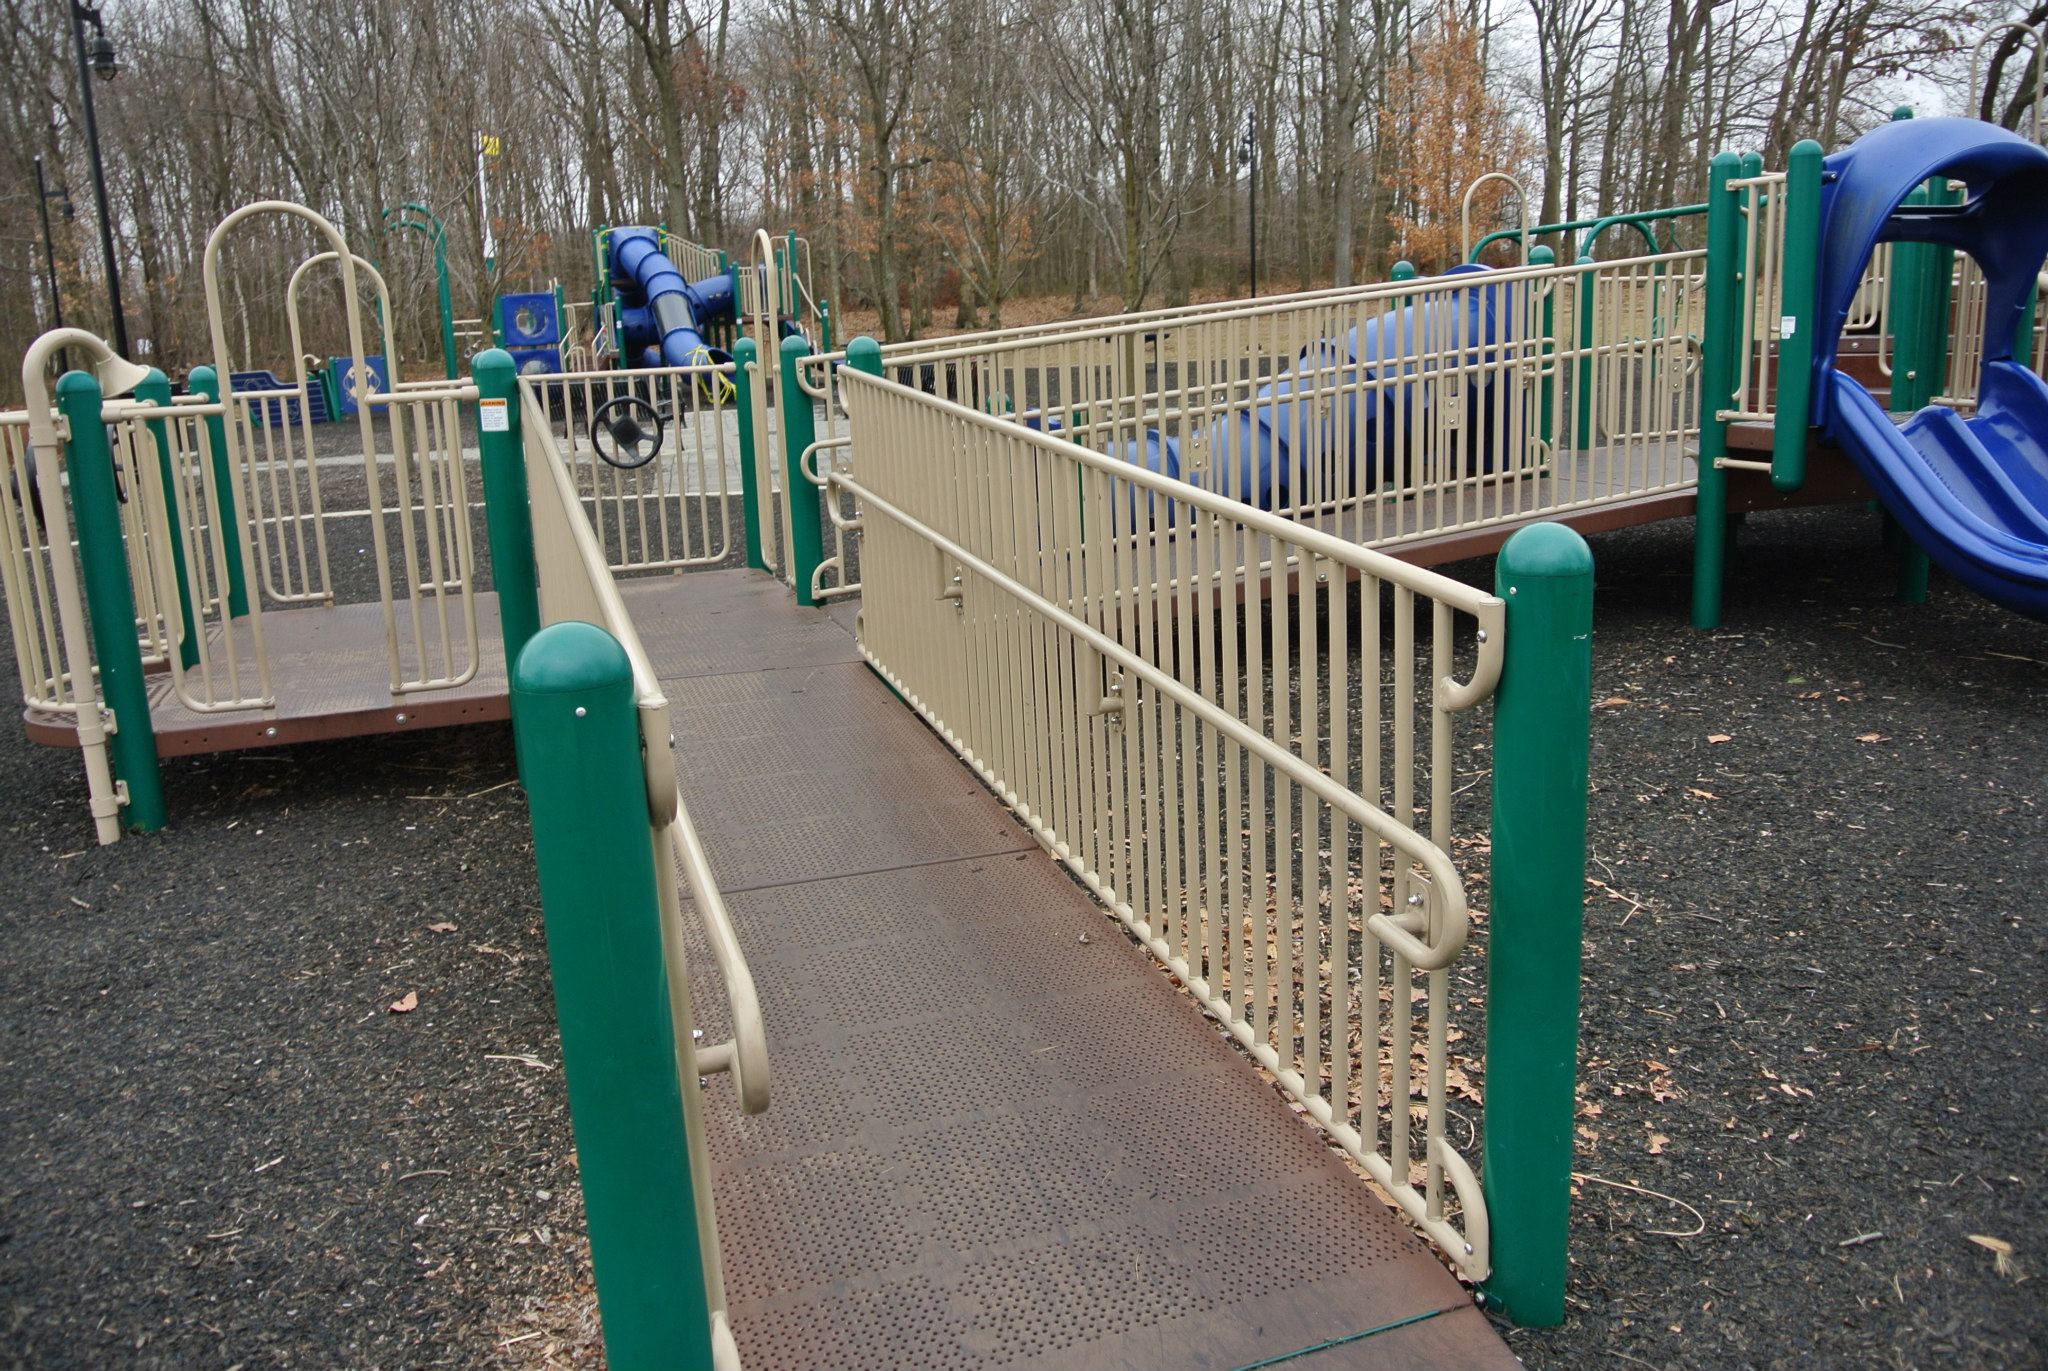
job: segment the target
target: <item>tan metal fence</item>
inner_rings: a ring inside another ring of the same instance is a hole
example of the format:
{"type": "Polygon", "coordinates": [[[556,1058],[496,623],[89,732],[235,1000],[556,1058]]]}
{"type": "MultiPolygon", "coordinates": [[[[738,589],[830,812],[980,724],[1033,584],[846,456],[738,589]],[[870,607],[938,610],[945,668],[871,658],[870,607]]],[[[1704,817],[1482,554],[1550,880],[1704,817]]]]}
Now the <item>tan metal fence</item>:
{"type": "Polygon", "coordinates": [[[1392,545],[1681,488],[1693,480],[1685,443],[1696,431],[1696,340],[1704,253],[1694,251],[1562,266],[1539,265],[1102,321],[1040,335],[936,343],[884,353],[891,375],[979,411],[1178,474],[1194,484],[1372,546],[1392,545]]]}
{"type": "Polygon", "coordinates": [[[732,364],[628,370],[586,370],[538,379],[539,390],[585,510],[613,571],[677,570],[718,564],[730,557],[743,480],[732,364]],[[659,415],[663,438],[642,465],[623,468],[604,459],[592,431],[607,405],[630,411],[645,422],[659,415]]]}
{"type": "Polygon", "coordinates": [[[1485,593],[1108,455],[893,381],[847,371],[842,377],[859,469],[832,477],[863,508],[861,646],[872,663],[1177,977],[1470,1276],[1488,1271],[1487,1213],[1470,1166],[1446,1138],[1451,964],[1465,942],[1468,908],[1454,848],[1453,719],[1489,695],[1500,672],[1503,602],[1485,593]]]}
{"type": "Polygon", "coordinates": [[[729,1071],[745,1113],[759,1113],[769,1102],[770,1066],[758,995],[720,890],[678,790],[668,701],[623,603],[605,549],[586,514],[586,498],[557,444],[545,400],[530,378],[520,382],[521,425],[542,625],[577,619],[603,628],[624,647],[632,667],[643,751],[649,831],[657,870],[672,877],[659,882],[663,948],[707,1296],[713,1319],[716,1365],[723,1371],[737,1371],[738,1355],[729,1327],[699,1083],[701,1075],[729,1071]],[[701,1044],[693,1031],[682,902],[685,889],[713,952],[729,1004],[735,1036],[725,1043],[701,1044]]]}

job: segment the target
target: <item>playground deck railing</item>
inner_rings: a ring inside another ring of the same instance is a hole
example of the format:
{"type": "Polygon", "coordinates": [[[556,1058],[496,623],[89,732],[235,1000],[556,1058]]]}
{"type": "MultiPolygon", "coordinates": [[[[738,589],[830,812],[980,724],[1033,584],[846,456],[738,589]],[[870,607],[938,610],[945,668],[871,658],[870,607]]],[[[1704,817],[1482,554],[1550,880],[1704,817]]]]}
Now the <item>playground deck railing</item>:
{"type": "MultiPolygon", "coordinates": [[[[1388,546],[1684,489],[1695,479],[1686,446],[1697,434],[1697,372],[1705,252],[1689,250],[1558,266],[1539,248],[1528,266],[1003,329],[883,347],[883,364],[901,380],[1027,425],[1048,428],[1093,449],[1139,456],[1160,439],[1176,443],[1183,479],[1373,546],[1388,546]],[[1400,337],[1398,315],[1412,308],[1449,325],[1424,332],[1401,366],[1351,358],[1335,346],[1358,330],[1400,337]],[[1287,451],[1285,499],[1254,490],[1260,415],[1287,414],[1269,427],[1311,436],[1287,451]],[[1475,299],[1495,316],[1492,333],[1469,326],[1475,299]]],[[[850,558],[862,517],[848,485],[830,478],[858,464],[836,378],[846,353],[807,353],[798,342],[777,425],[766,446],[770,466],[825,493],[825,525],[814,553],[769,558],[767,566],[793,585],[807,566],[813,600],[856,593],[862,585],[850,558]]]]}
{"type": "Polygon", "coordinates": [[[615,572],[677,570],[721,564],[731,556],[744,480],[732,363],[718,365],[619,370],[585,370],[544,377],[538,383],[552,416],[551,430],[563,446],[563,457],[609,566],[615,572]],[[603,459],[592,438],[592,417],[608,404],[631,405],[635,399],[662,416],[663,441],[643,465],[624,469],[603,459]]]}
{"type": "Polygon", "coordinates": [[[1491,694],[1502,664],[1503,600],[1296,523],[880,375],[848,374],[844,382],[859,470],[831,477],[863,508],[861,646],[868,659],[1098,897],[1470,1277],[1489,1271],[1488,1211],[1471,1167],[1449,1140],[1451,976],[1469,921],[1454,818],[1455,718],[1491,694]]]}
{"type": "Polygon", "coordinates": [[[622,646],[630,663],[638,725],[648,842],[653,854],[662,959],[675,1049],[674,1068],[683,1103],[683,1127],[717,1367],[737,1368],[737,1357],[726,1322],[726,1302],[702,1113],[701,1076],[728,1071],[745,1113],[758,1113],[768,1106],[770,1081],[765,1029],[754,983],[717,882],[678,789],[668,701],[622,600],[604,547],[587,514],[590,505],[556,439],[542,391],[529,379],[519,382],[520,428],[541,626],[579,621],[600,627],[622,646]],[[692,1028],[683,902],[684,891],[711,947],[728,1000],[734,1036],[724,1043],[703,1044],[692,1028]]]}

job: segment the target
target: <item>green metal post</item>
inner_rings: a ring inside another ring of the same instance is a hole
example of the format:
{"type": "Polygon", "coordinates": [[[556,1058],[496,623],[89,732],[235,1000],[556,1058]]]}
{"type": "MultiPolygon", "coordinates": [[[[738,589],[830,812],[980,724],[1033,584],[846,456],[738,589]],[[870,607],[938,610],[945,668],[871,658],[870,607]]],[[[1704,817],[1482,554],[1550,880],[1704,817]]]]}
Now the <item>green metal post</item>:
{"type": "MultiPolygon", "coordinates": [[[[1574,429],[1573,446],[1580,450],[1590,448],[1594,441],[1593,410],[1593,392],[1596,290],[1594,272],[1589,269],[1580,271],[1573,278],[1574,310],[1579,358],[1573,387],[1574,401],[1574,429]]],[[[1580,267],[1590,268],[1595,259],[1582,252],[1576,260],[1580,267]]]]}
{"type": "Polygon", "coordinates": [[[472,361],[472,374],[479,393],[478,434],[487,531],[508,671],[540,627],[535,558],[522,437],[517,365],[509,353],[495,348],[479,352],[472,361]]]}
{"type": "MultiPolygon", "coordinates": [[[[1924,280],[1930,246],[1919,242],[1896,242],[1892,245],[1887,310],[1892,336],[1892,370],[1888,409],[1895,414],[1911,414],[1923,406],[1922,392],[1927,371],[1925,310],[1928,294],[1924,280]]],[[[1927,188],[1921,185],[1902,202],[1908,209],[1928,204],[1927,188]]]]}
{"type": "MultiPolygon", "coordinates": [[[[169,546],[179,605],[181,638],[179,648],[181,666],[188,670],[198,665],[198,635],[191,603],[183,529],[178,500],[178,484],[165,420],[149,420],[146,425],[154,441],[164,502],[165,532],[169,546]]],[[[166,407],[170,404],[172,393],[168,379],[161,370],[151,367],[144,381],[137,385],[133,393],[136,399],[145,403],[166,407]]]]}
{"type": "Polygon", "coordinates": [[[1726,547],[1728,537],[1726,472],[1718,464],[1727,454],[1727,422],[1719,416],[1732,402],[1742,283],[1737,199],[1726,183],[1738,175],[1742,159],[1725,151],[1711,159],[1709,177],[1703,333],[1700,367],[1700,438],[1698,460],[1692,620],[1694,627],[1711,628],[1720,624],[1726,547]]]}
{"type": "MultiPolygon", "coordinates": [[[[219,517],[222,553],[226,566],[227,607],[230,617],[241,617],[248,613],[246,581],[242,552],[242,524],[236,502],[236,484],[228,453],[224,416],[212,415],[203,418],[219,517]]],[[[213,403],[221,399],[219,379],[213,367],[203,365],[193,368],[187,380],[192,392],[213,403]]]]}
{"type": "Polygon", "coordinates": [[[1404,259],[1395,261],[1390,270],[1390,280],[1397,283],[1412,280],[1417,276],[1417,268],[1409,261],[1404,259]]]}
{"type": "MultiPolygon", "coordinates": [[[[159,763],[137,633],[137,617],[111,453],[102,419],[102,390],[96,377],[75,370],[61,377],[56,388],[57,407],[68,422],[70,432],[65,463],[75,515],[79,557],[102,699],[113,716],[109,749],[116,777],[127,786],[127,823],[143,833],[161,829],[166,822],[159,763]]],[[[90,702],[90,685],[83,681],[75,683],[82,702],[90,702]]]]}
{"type": "MultiPolygon", "coordinates": [[[[1554,406],[1556,389],[1551,372],[1555,350],[1555,309],[1556,283],[1555,278],[1543,298],[1541,318],[1543,370],[1539,378],[1539,432],[1543,441],[1555,453],[1556,441],[1554,406]]],[[[1528,256],[1529,264],[1534,267],[1549,267],[1555,264],[1555,253],[1549,246],[1539,244],[1531,249],[1528,256]]]]}
{"type": "Polygon", "coordinates": [[[798,362],[811,353],[808,342],[798,334],[782,338],[779,349],[782,435],[786,468],[783,475],[790,508],[789,546],[786,553],[798,604],[809,607],[817,603],[812,593],[812,575],[824,559],[819,490],[803,472],[802,457],[815,440],[815,417],[811,400],[798,383],[798,362]]]}
{"type": "Polygon", "coordinates": [[[751,337],[741,336],[733,347],[735,398],[739,437],[744,535],[746,540],[746,567],[765,571],[766,562],[762,545],[760,502],[756,462],[756,435],[753,408],[754,379],[751,371],[758,359],[758,346],[751,337]]]}
{"type": "Polygon", "coordinates": [[[518,748],[527,775],[534,850],[566,1080],[608,1365],[623,1371],[711,1367],[711,1337],[669,987],[665,975],[657,881],[674,875],[656,872],[630,660],[618,642],[598,626],[570,620],[539,631],[512,668],[511,689],[518,748]]]}
{"type": "Polygon", "coordinates": [[[1819,240],[1819,205],[1824,151],[1819,143],[1810,139],[1798,142],[1789,154],[1785,187],[1785,239],[1782,272],[1781,322],[1773,421],[1772,482],[1779,491],[1794,491],[1803,484],[1810,423],[1819,240]]]}
{"type": "MultiPolygon", "coordinates": [[[[835,351],[833,317],[829,303],[821,301],[818,306],[821,333],[820,350],[828,354],[835,351]]],[[[2031,327],[2031,313],[2028,327],[2031,327]]]]}
{"type": "Polygon", "coordinates": [[[1496,593],[1506,602],[1505,655],[1495,706],[1490,919],[1487,948],[1487,1051],[1482,1178],[1492,1237],[1492,1272],[1484,1289],[1517,1324],[1548,1327],[1563,1321],[1566,1278],[1586,848],[1593,580],[1593,557],[1581,536],[1562,525],[1540,524],[1521,529],[1504,545],[1496,565],[1496,593]]]}

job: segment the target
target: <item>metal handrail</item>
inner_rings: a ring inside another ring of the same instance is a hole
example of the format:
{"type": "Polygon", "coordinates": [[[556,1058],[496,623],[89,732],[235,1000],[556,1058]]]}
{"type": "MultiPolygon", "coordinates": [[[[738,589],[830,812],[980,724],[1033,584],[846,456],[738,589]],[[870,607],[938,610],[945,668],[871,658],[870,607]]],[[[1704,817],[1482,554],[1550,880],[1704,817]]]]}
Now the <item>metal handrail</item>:
{"type": "Polygon", "coordinates": [[[1155,471],[872,373],[871,352],[842,375],[862,470],[829,478],[863,510],[865,598],[856,630],[866,659],[1317,1123],[1379,1183],[1468,1276],[1484,1277],[1490,1260],[1486,1205],[1471,1168],[1445,1139],[1448,965],[1464,944],[1469,914],[1451,847],[1451,717],[1490,696],[1504,661],[1505,602],[1487,593],[1155,471]],[[1374,990],[1348,977],[1382,958],[1397,1002],[1382,1022],[1374,990]],[[1477,627],[1467,679],[1453,669],[1454,614],[1477,627]],[[1422,1066],[1409,1064],[1418,983],[1429,986],[1422,1066]],[[1353,680],[1346,643],[1354,617],[1370,675],[1353,680]],[[1380,587],[1393,589],[1392,633],[1380,638],[1380,587]],[[1337,938],[1360,952],[1317,952],[1319,930],[1337,938]],[[1363,696],[1356,730],[1346,720],[1355,683],[1363,696]],[[1268,629],[1256,607],[1269,585],[1274,603],[1268,629]],[[1364,587],[1355,603],[1342,588],[1354,570],[1364,587]],[[1382,645],[1395,651],[1391,679],[1380,668],[1382,645]]]}
{"type": "MultiPolygon", "coordinates": [[[[527,441],[530,499],[537,509],[552,497],[555,516],[565,525],[574,547],[574,573],[582,584],[571,592],[597,613],[597,623],[621,643],[631,664],[643,736],[643,757],[650,821],[663,846],[673,846],[666,870],[680,869],[690,888],[724,981],[734,1024],[734,1039],[722,1044],[689,1046],[696,1073],[730,1072],[746,1113],[757,1113],[768,1107],[770,1074],[765,1027],[755,987],[728,910],[681,796],[675,770],[667,698],[621,597],[594,531],[583,516],[580,496],[554,442],[545,411],[530,381],[521,381],[522,429],[527,441]]],[[[552,559],[540,559],[543,617],[552,621],[550,598],[552,559]]],[[[675,881],[662,881],[665,901],[673,903],[675,881]]]]}

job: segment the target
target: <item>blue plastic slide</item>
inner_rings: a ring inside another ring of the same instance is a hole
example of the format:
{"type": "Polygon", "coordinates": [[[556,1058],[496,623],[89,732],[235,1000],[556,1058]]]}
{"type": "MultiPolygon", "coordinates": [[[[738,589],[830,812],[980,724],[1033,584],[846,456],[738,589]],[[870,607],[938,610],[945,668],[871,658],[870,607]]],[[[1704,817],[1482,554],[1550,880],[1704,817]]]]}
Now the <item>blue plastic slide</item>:
{"type": "Polygon", "coordinates": [[[1824,170],[1814,422],[1855,463],[1887,509],[1937,565],[1988,599],[2035,619],[2048,619],[2048,385],[2012,358],[2028,300],[2048,250],[2048,153],[2016,135],[1974,119],[1928,119],[1888,123],[1826,161],[1824,170]],[[1987,292],[1984,349],[1975,414],[1966,419],[1947,407],[1931,406],[1898,425],[1870,393],[1833,366],[1842,327],[1865,265],[1878,242],[1932,242],[1968,252],[1983,271],[1987,292]],[[1969,190],[1958,205],[1905,206],[1913,189],[1936,175],[1964,181],[1969,190]]]}
{"type": "Polygon", "coordinates": [[[730,320],[735,316],[734,278],[722,273],[688,284],[660,247],[656,229],[645,227],[615,228],[609,239],[610,268],[628,355],[637,355],[642,366],[690,366],[730,362],[730,354],[708,344],[704,335],[710,324],[730,320]]]}

